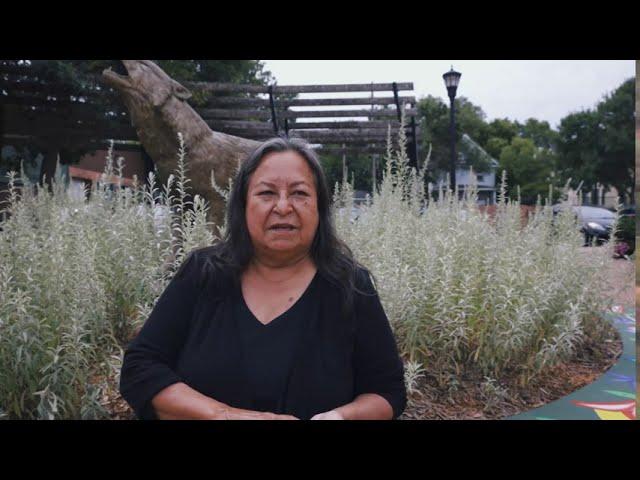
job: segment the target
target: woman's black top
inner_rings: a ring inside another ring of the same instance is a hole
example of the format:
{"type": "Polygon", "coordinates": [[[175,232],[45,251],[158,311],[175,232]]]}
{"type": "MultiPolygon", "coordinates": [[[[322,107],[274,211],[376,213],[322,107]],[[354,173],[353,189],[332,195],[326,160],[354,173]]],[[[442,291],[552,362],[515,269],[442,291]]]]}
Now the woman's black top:
{"type": "Polygon", "coordinates": [[[355,292],[353,312],[347,316],[343,315],[340,290],[317,272],[307,289],[290,309],[266,325],[259,322],[246,305],[239,286],[230,288],[221,296],[198,281],[202,261],[192,254],[164,291],[142,329],[126,350],[120,378],[120,392],[140,419],[157,419],[151,403],[152,398],[163,389],[177,382],[183,382],[201,393],[233,407],[291,415],[305,419],[348,403],[361,393],[377,393],[392,405],[394,418],[401,414],[406,404],[403,367],[389,323],[367,272],[358,270],[356,285],[362,293],[355,292]]]}
{"type": "Polygon", "coordinates": [[[234,305],[234,315],[241,341],[248,384],[252,395],[251,404],[247,408],[253,410],[283,413],[287,379],[293,364],[293,352],[301,337],[304,311],[312,307],[309,303],[310,294],[315,286],[318,275],[317,272],[311,283],[295,304],[291,306],[288,310],[265,325],[260,322],[249,309],[240,290],[236,289],[233,293],[236,298],[234,305]]]}

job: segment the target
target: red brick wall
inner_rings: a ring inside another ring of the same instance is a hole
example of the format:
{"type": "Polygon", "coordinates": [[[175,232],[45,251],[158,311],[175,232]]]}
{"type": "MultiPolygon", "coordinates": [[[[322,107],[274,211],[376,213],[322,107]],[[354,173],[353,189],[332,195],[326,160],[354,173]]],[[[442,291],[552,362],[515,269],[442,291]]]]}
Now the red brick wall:
{"type": "MultiPolygon", "coordinates": [[[[139,180],[143,181],[145,176],[144,163],[140,152],[124,151],[118,151],[114,148],[113,156],[115,169],[117,165],[117,157],[124,157],[124,166],[123,177],[132,179],[133,175],[137,175],[139,180]]],[[[82,157],[76,166],[82,169],[91,170],[102,173],[106,164],[107,150],[99,150],[92,154],[88,154],[82,157]]]]}
{"type": "MultiPolygon", "coordinates": [[[[521,205],[520,208],[521,220],[523,227],[527,223],[529,212],[535,212],[535,206],[521,205]]],[[[479,206],[478,209],[482,212],[487,212],[489,218],[493,219],[495,216],[497,205],[495,204],[485,206],[479,206]]]]}

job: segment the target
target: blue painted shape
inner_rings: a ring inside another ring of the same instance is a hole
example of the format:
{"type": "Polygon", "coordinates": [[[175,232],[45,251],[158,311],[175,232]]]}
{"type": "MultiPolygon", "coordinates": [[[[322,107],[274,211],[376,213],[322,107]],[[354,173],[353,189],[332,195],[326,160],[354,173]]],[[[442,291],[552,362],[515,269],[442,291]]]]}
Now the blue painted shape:
{"type": "Polygon", "coordinates": [[[607,312],[603,315],[603,319],[610,321],[620,334],[623,344],[623,353],[616,364],[607,372],[596,381],[562,398],[541,407],[507,418],[507,420],[527,420],[548,419],[552,418],[569,420],[574,419],[589,419],[598,420],[599,418],[593,409],[578,406],[573,402],[598,403],[619,403],[636,398],[635,357],[636,353],[635,344],[635,310],[627,309],[624,315],[607,312]],[[627,328],[633,324],[633,329],[627,328]]]}

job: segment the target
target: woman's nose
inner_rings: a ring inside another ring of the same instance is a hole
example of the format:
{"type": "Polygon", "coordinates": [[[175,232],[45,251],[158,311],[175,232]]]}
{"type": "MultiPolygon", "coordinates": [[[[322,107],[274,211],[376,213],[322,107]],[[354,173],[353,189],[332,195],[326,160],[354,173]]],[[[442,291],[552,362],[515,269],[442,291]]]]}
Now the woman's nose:
{"type": "Polygon", "coordinates": [[[291,203],[288,197],[289,196],[284,193],[279,196],[276,206],[277,211],[281,214],[285,214],[289,213],[290,210],[291,212],[292,207],[291,203]]]}

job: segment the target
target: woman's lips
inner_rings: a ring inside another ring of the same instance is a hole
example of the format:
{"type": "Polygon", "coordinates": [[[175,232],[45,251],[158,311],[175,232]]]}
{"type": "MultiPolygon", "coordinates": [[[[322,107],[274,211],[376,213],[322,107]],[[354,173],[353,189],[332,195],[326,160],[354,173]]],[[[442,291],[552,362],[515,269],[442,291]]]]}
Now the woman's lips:
{"type": "Polygon", "coordinates": [[[269,230],[280,231],[291,231],[296,229],[297,228],[292,225],[287,225],[281,224],[283,225],[276,225],[269,227],[269,230]]]}

